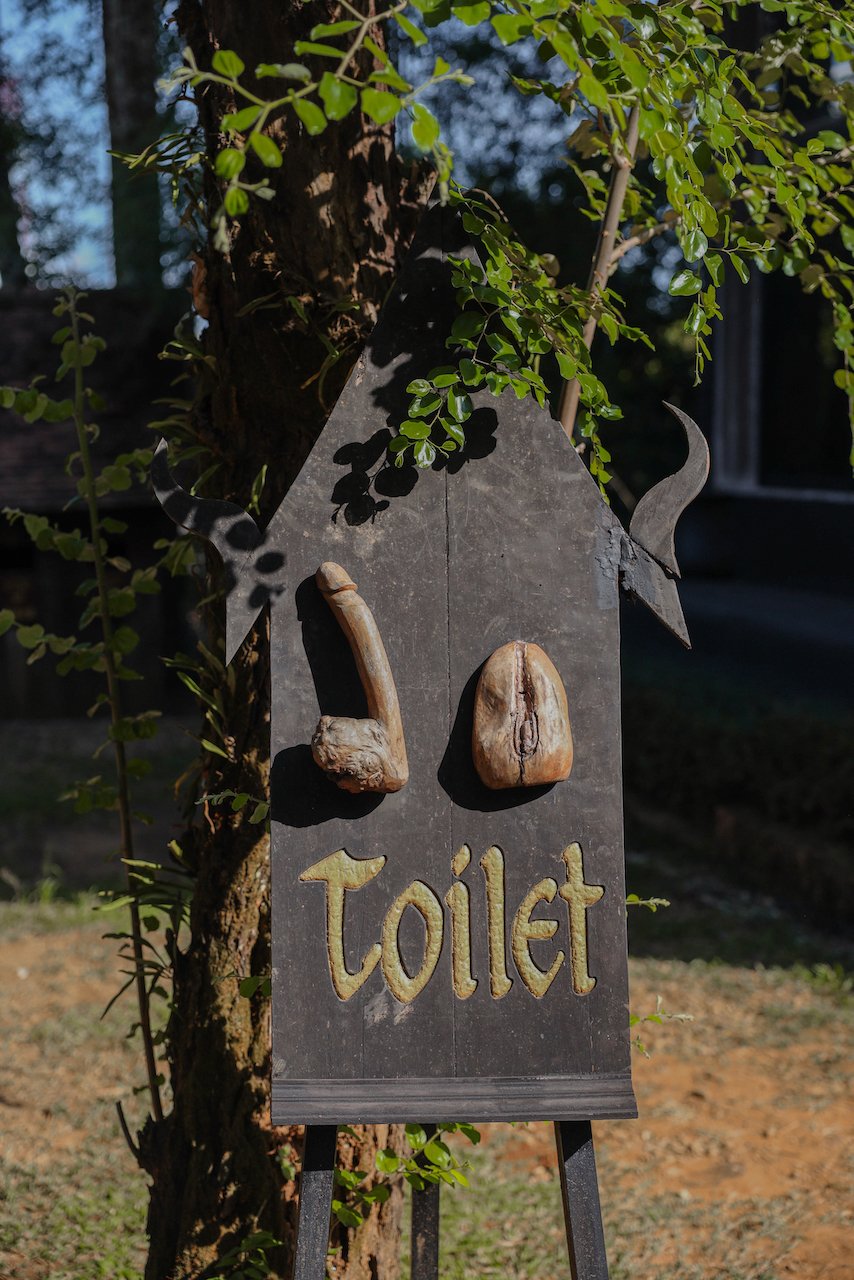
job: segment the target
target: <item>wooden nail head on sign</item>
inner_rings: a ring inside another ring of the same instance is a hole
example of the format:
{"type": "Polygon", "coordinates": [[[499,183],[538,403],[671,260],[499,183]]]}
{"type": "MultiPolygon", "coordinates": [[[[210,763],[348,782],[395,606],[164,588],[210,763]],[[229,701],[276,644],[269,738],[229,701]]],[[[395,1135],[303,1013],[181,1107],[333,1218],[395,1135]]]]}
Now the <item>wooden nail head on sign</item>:
{"type": "Polygon", "coordinates": [[[709,459],[699,429],[676,409],[689,443],[689,461],[638,506],[639,526],[627,533],[604,502],[578,455],[550,415],[529,402],[477,392],[464,451],[426,474],[382,465],[391,427],[405,417],[408,383],[449,358],[443,344],[456,312],[447,255],[475,256],[453,213],[437,207],[427,214],[399,281],[323,432],[265,532],[237,507],[192,499],[171,480],[162,447],[153,467],[158,496],[175,520],[214,541],[228,569],[227,655],[230,659],[265,604],[271,608],[272,736],[273,1038],[272,1118],[275,1124],[503,1119],[575,1121],[635,1115],[629,1040],[620,745],[619,602],[621,587],[644,602],[687,644],[672,552],[672,523],[704,481],[709,459]],[[522,639],[541,678],[548,662],[564,690],[569,717],[556,781],[484,784],[471,749],[478,685],[489,656],[522,639]],[[320,723],[379,724],[390,748],[387,777],[367,789],[326,750],[331,732],[314,734],[320,723]],[[356,593],[366,608],[339,627],[329,592],[356,593]],[[363,658],[381,652],[392,678],[393,704],[382,672],[366,677],[363,658]]]}

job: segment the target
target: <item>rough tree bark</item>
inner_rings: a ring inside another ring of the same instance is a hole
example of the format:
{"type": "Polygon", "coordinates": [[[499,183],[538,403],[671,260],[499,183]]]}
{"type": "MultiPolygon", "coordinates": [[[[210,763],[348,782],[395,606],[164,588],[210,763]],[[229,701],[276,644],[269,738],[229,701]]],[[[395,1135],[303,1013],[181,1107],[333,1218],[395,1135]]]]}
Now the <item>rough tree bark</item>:
{"type": "MultiPolygon", "coordinates": [[[[155,7],[151,0],[102,0],[102,16],[105,57],[105,85],[112,150],[127,154],[140,153],[159,133],[155,84],[157,68],[155,7]]],[[[159,289],[162,283],[160,256],[160,198],[156,182],[135,177],[122,161],[114,158],[112,164],[112,221],[116,282],[118,286],[142,290],[159,289]]]]}
{"type": "MultiPolygon", "coordinates": [[[[398,169],[391,127],[379,127],[355,113],[311,139],[290,115],[271,130],[284,152],[284,167],[273,175],[276,199],[252,202],[251,211],[234,227],[228,253],[205,249],[196,289],[205,293],[210,322],[204,342],[216,369],[194,425],[221,464],[218,494],[246,505],[252,481],[265,462],[269,467],[261,515],[268,519],[308,452],[378,310],[414,224],[418,182],[398,169]],[[321,330],[347,353],[327,379],[322,403],[317,375],[326,353],[321,330]],[[306,326],[286,300],[297,295],[310,317],[306,326]],[[245,309],[260,298],[268,298],[263,309],[245,309]]],[[[174,1107],[161,1126],[149,1121],[141,1137],[143,1162],[152,1176],[148,1280],[186,1280],[210,1274],[215,1260],[257,1228],[268,1229],[286,1245],[270,1255],[273,1276],[290,1274],[295,1218],[294,1187],[284,1182],[276,1157],[283,1144],[300,1134],[269,1128],[269,1001],[239,997],[236,976],[270,972],[268,842],[254,825],[215,813],[185,842],[196,871],[191,943],[176,959],[175,1002],[169,1045],[174,1093],[174,1107]]],[[[248,66],[293,58],[293,44],[317,22],[335,20],[335,5],[266,0],[247,7],[228,0],[181,0],[177,12],[181,35],[204,67],[217,47],[235,49],[248,66]]],[[[206,791],[229,787],[261,796],[267,786],[268,680],[265,627],[259,626],[245,643],[222,687],[233,765],[212,756],[207,762],[206,791]]],[[[399,1191],[353,1235],[338,1235],[342,1250],[335,1274],[355,1280],[395,1277],[401,1198],[399,1191]]],[[[370,1169],[377,1146],[400,1144],[400,1134],[382,1126],[339,1144],[339,1163],[370,1169]]],[[[222,145],[217,122],[232,105],[220,91],[201,93],[200,116],[212,153],[222,145]]],[[[207,194],[215,209],[220,197],[212,184],[207,194]]]]}
{"type": "Polygon", "coordinates": [[[18,130],[15,123],[16,95],[13,84],[6,78],[0,47],[0,276],[3,288],[20,288],[26,284],[26,263],[21,250],[18,232],[18,221],[20,214],[10,181],[10,170],[15,157],[18,130]]]}

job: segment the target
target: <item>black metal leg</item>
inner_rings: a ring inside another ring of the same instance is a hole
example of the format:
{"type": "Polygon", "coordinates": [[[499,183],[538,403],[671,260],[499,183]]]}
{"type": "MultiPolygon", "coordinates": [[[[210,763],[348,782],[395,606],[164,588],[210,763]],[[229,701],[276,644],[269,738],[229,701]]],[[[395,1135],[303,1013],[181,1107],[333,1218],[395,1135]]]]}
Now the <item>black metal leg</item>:
{"type": "MultiPolygon", "coordinates": [[[[440,1188],[438,1184],[426,1184],[424,1191],[412,1191],[411,1244],[411,1280],[438,1280],[439,1268],[440,1188]]],[[[424,1125],[429,1136],[435,1133],[435,1126],[424,1125]]]]}
{"type": "Polygon", "coordinates": [[[555,1129],[570,1268],[572,1280],[609,1280],[591,1125],[589,1121],[575,1122],[556,1122],[555,1129]]]}
{"type": "Polygon", "coordinates": [[[306,1126],[300,1188],[296,1254],[293,1280],[324,1280],[329,1242],[331,1205],[337,1142],[337,1126],[306,1126]]]}

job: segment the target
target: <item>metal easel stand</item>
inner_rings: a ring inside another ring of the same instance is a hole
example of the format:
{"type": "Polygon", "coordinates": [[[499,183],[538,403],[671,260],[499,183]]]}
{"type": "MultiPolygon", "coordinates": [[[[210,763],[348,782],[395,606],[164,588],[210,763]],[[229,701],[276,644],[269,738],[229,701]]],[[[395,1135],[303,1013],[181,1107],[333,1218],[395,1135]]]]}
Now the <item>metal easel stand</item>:
{"type": "MultiPolygon", "coordinates": [[[[609,1280],[591,1125],[589,1121],[556,1121],[555,1130],[571,1280],[609,1280]]],[[[325,1280],[337,1136],[336,1126],[306,1126],[300,1190],[299,1215],[294,1280],[325,1280]]],[[[439,1227],[440,1185],[430,1183],[423,1191],[412,1193],[411,1254],[411,1280],[439,1280],[439,1227]]]]}

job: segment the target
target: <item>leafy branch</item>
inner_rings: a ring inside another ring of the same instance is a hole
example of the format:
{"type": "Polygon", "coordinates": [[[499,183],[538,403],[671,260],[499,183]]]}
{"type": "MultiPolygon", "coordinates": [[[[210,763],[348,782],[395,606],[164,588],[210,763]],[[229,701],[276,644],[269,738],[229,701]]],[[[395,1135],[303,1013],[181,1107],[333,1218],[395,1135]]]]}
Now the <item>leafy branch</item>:
{"type": "MultiPolygon", "coordinates": [[[[7,507],[3,514],[10,524],[20,523],[38,550],[91,568],[92,576],[83,580],[77,590],[84,599],[79,628],[97,627],[97,640],[51,634],[39,623],[21,623],[8,608],[0,612],[0,634],[13,629],[30,665],[52,654],[58,675],[89,670],[103,675],[106,687],[89,709],[92,716],[106,706],[109,714],[108,738],[96,755],[109,746],[114,760],[114,780],[95,775],[68,788],[62,798],[72,801],[77,814],[103,808],[118,814],[119,851],[125,870],[127,893],[114,901],[130,911],[130,934],[114,935],[129,945],[121,954],[129,963],[126,987],[135,985],[148,1091],[155,1120],[163,1116],[150,1002],[164,964],[153,942],[144,936],[142,911],[154,905],[150,897],[151,868],[134,857],[132,781],[147,772],[148,762],[128,754],[128,745],[154,736],[159,711],[124,714],[121,683],[139,677],[127,661],[139,642],[138,635],[125,619],[133,612],[139,595],[158,591],[158,564],[141,570],[110,550],[109,536],[126,532],[126,523],[102,513],[99,504],[104,495],[129,489],[136,479],[147,475],[152,451],[140,449],[115,456],[97,470],[91,447],[100,432],[88,415],[102,406],[98,395],[85,384],[85,373],[105,347],[104,341],[88,329],[94,319],[79,307],[84,295],[71,288],[64,290],[53,313],[64,322],[53,337],[61,352],[56,381],[72,378],[71,396],[61,400],[48,395],[40,378],[29,388],[0,387],[0,405],[23,415],[29,423],[72,421],[77,448],[69,455],[67,469],[76,479],[77,498],[85,506],[88,530],[64,530],[44,516],[7,507]]],[[[158,926],[157,916],[144,921],[148,933],[158,926]]]]}

